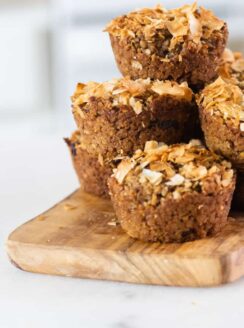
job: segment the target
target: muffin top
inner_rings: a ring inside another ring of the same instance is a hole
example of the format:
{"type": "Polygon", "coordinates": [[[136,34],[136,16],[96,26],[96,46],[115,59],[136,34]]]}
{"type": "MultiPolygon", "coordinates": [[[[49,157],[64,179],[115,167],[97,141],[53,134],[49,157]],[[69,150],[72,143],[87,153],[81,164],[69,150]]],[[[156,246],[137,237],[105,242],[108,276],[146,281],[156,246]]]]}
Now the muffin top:
{"type": "Polygon", "coordinates": [[[225,49],[225,50],[222,57],[222,62],[219,68],[218,72],[219,74],[225,81],[233,83],[238,86],[244,91],[244,59],[243,55],[239,52],[233,52],[229,49],[225,49]]]}
{"type": "Polygon", "coordinates": [[[243,93],[240,87],[234,83],[229,80],[225,80],[220,76],[216,81],[210,84],[204,88],[199,97],[197,101],[200,107],[202,107],[204,111],[209,113],[212,117],[217,116],[221,118],[225,124],[232,127],[237,129],[241,132],[244,132],[244,102],[243,93]]]}
{"type": "Polygon", "coordinates": [[[76,88],[75,92],[71,99],[74,107],[85,105],[95,98],[101,98],[107,100],[108,107],[114,106],[125,105],[132,107],[136,114],[140,114],[143,109],[143,104],[152,102],[150,101],[159,96],[171,96],[191,102],[193,95],[192,91],[188,86],[186,82],[179,84],[173,81],[164,81],[145,79],[131,80],[128,78],[120,78],[101,83],[95,82],[88,82],[87,84],[79,83],[76,88]]]}
{"type": "Polygon", "coordinates": [[[144,151],[140,150],[136,151],[133,157],[124,159],[114,171],[114,176],[118,183],[131,187],[134,190],[140,190],[142,186],[149,194],[153,193],[160,194],[161,197],[166,198],[170,197],[176,199],[180,198],[183,194],[193,191],[206,194],[213,193],[222,188],[229,186],[233,180],[234,174],[231,164],[217,155],[209,151],[203,146],[199,140],[193,140],[186,144],[178,144],[169,146],[165,144],[154,141],[148,141],[145,145],[144,151]]]}
{"type": "Polygon", "coordinates": [[[169,48],[172,49],[180,42],[184,42],[186,36],[187,37],[197,43],[201,43],[204,39],[208,39],[215,30],[220,31],[226,23],[222,20],[218,19],[212,12],[202,7],[198,8],[196,2],[191,5],[186,5],[176,9],[167,10],[160,5],[152,9],[147,8],[129,13],[129,14],[118,17],[111,21],[107,26],[105,30],[116,37],[123,38],[129,38],[133,39],[139,36],[143,35],[145,40],[149,41],[153,40],[154,36],[162,33],[161,37],[164,38],[167,31],[171,37],[169,48]]]}

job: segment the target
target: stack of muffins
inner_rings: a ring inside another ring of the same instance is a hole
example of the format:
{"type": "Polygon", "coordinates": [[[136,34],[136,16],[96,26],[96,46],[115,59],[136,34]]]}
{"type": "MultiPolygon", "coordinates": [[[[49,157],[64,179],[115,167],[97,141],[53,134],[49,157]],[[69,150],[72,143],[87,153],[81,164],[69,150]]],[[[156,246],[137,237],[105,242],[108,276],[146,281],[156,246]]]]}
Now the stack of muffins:
{"type": "MultiPolygon", "coordinates": [[[[78,129],[66,141],[70,149],[74,166],[83,189],[100,197],[111,198],[117,217],[123,229],[132,237],[145,241],[182,242],[211,236],[219,232],[227,221],[236,181],[236,169],[244,174],[244,112],[243,108],[244,74],[244,60],[241,55],[225,49],[229,31],[225,22],[214,16],[212,12],[194,4],[171,10],[167,10],[160,6],[133,12],[114,19],[107,27],[116,61],[123,77],[102,83],[92,82],[85,84],[79,83],[72,98],[73,112],[78,129]]],[[[237,202],[241,203],[240,192],[236,196],[237,202]]]]}

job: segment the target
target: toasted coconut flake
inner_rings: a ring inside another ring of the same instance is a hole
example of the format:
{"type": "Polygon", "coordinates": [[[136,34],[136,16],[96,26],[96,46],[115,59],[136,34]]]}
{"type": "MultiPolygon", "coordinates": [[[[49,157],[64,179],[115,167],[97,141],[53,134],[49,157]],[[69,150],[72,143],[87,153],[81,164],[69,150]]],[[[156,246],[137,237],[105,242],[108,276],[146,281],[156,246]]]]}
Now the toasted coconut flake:
{"type": "Polygon", "coordinates": [[[117,88],[119,89],[112,90],[112,95],[116,95],[121,94],[127,91],[126,90],[125,88],[117,88]]]}
{"type": "Polygon", "coordinates": [[[135,33],[133,31],[129,30],[127,32],[129,36],[131,36],[133,39],[135,37],[135,33]]]}
{"type": "Polygon", "coordinates": [[[163,143],[159,143],[155,141],[147,141],[145,145],[144,152],[148,154],[149,155],[154,155],[161,154],[168,149],[168,145],[167,145],[163,143]]]}
{"type": "Polygon", "coordinates": [[[161,145],[157,148],[149,150],[148,151],[147,153],[152,156],[153,155],[160,155],[164,153],[166,150],[167,152],[168,146],[169,145],[163,144],[165,145],[161,145]]]}
{"type": "Polygon", "coordinates": [[[143,156],[143,154],[142,150],[136,150],[135,154],[134,154],[133,158],[136,159],[141,158],[139,157],[143,156]]]}
{"type": "Polygon", "coordinates": [[[208,172],[206,167],[204,166],[200,166],[198,167],[193,171],[194,175],[194,178],[197,179],[201,179],[206,176],[208,172]]]}
{"type": "Polygon", "coordinates": [[[185,148],[184,145],[181,145],[177,147],[170,152],[168,156],[168,160],[174,162],[178,161],[183,155],[184,157],[185,152],[185,148]]]}
{"type": "Polygon", "coordinates": [[[153,162],[151,163],[150,164],[150,169],[156,171],[161,171],[166,173],[167,177],[171,178],[172,177],[176,174],[174,169],[167,163],[161,162],[153,162]]]}
{"type": "Polygon", "coordinates": [[[142,111],[142,103],[140,101],[136,101],[134,97],[131,97],[129,101],[129,103],[137,115],[139,115],[142,111]]]}
{"type": "Polygon", "coordinates": [[[219,171],[219,168],[215,165],[214,165],[209,169],[208,174],[211,175],[219,171]]]}
{"type": "Polygon", "coordinates": [[[152,141],[148,141],[145,143],[144,152],[147,152],[153,149],[159,148],[158,147],[158,142],[153,140],[152,141]]]}
{"type": "Polygon", "coordinates": [[[244,122],[244,110],[239,113],[240,115],[240,121],[244,122]]]}
{"type": "Polygon", "coordinates": [[[199,43],[202,35],[202,27],[201,20],[198,18],[196,18],[195,14],[197,11],[197,3],[195,2],[191,5],[185,5],[183,8],[185,9],[181,10],[185,13],[188,20],[188,24],[190,33],[194,41],[194,42],[199,43]]]}
{"type": "Polygon", "coordinates": [[[243,132],[244,132],[244,123],[241,123],[240,126],[240,131],[243,132]]]}
{"type": "Polygon", "coordinates": [[[176,174],[167,182],[166,183],[167,186],[176,186],[180,185],[184,183],[185,179],[182,175],[178,174],[176,174]]]}
{"type": "Polygon", "coordinates": [[[159,172],[154,171],[147,169],[143,169],[142,171],[142,175],[144,175],[149,182],[155,185],[156,185],[160,184],[162,180],[163,176],[163,174],[159,172]]]}
{"type": "Polygon", "coordinates": [[[227,187],[231,183],[233,178],[234,172],[233,170],[228,170],[230,171],[225,171],[223,175],[223,179],[221,183],[222,183],[223,187],[227,187]]]}
{"type": "Polygon", "coordinates": [[[183,155],[175,158],[174,161],[175,163],[179,164],[183,164],[193,161],[195,158],[195,154],[191,153],[184,153],[183,155]]]}
{"type": "Polygon", "coordinates": [[[230,62],[230,63],[234,62],[235,58],[234,54],[230,49],[226,48],[223,53],[222,58],[223,62],[230,62]]]}
{"type": "Polygon", "coordinates": [[[173,191],[173,195],[172,193],[174,199],[176,200],[181,198],[181,195],[179,191],[177,190],[173,191]]]}
{"type": "Polygon", "coordinates": [[[201,166],[195,166],[192,162],[188,164],[187,164],[182,167],[181,172],[186,178],[194,180],[198,180],[203,178],[207,176],[208,172],[207,168],[205,166],[199,165],[201,166]]]}
{"type": "Polygon", "coordinates": [[[140,168],[142,168],[142,169],[146,167],[150,164],[150,160],[146,160],[144,161],[140,164],[140,168]]]}
{"type": "Polygon", "coordinates": [[[189,146],[191,147],[198,146],[202,146],[202,141],[198,139],[192,139],[191,141],[190,139],[189,146]]]}
{"type": "Polygon", "coordinates": [[[133,108],[136,114],[139,115],[142,111],[142,106],[141,102],[137,101],[135,104],[135,106],[133,108]]]}
{"type": "Polygon", "coordinates": [[[176,83],[172,81],[167,81],[163,82],[158,80],[154,82],[151,89],[155,92],[160,95],[170,95],[185,98],[190,101],[192,98],[192,92],[188,87],[187,83],[185,82],[181,84],[176,83]]]}
{"type": "Polygon", "coordinates": [[[188,26],[186,22],[186,18],[184,17],[179,18],[175,17],[175,19],[171,21],[166,21],[166,23],[165,24],[170,33],[176,38],[177,37],[184,36],[188,34],[188,26]]]}
{"type": "Polygon", "coordinates": [[[189,24],[190,31],[194,41],[197,43],[199,43],[202,33],[202,27],[200,21],[195,17],[193,13],[188,14],[189,24]]]}
{"type": "Polygon", "coordinates": [[[118,182],[120,184],[121,184],[128,173],[135,167],[136,163],[137,162],[133,159],[131,159],[127,158],[120,163],[118,167],[115,171],[114,176],[118,182]]]}

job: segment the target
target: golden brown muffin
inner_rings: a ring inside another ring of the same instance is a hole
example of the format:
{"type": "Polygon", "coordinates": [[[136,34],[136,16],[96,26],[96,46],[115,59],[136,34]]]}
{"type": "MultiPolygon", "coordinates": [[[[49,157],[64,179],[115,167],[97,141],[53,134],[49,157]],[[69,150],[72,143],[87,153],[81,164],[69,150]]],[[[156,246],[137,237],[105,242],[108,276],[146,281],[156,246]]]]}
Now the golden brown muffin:
{"type": "Polygon", "coordinates": [[[151,9],[148,8],[133,12],[116,18],[109,23],[105,30],[109,33],[113,50],[118,67],[124,76],[128,76],[133,79],[144,78],[149,78],[162,80],[171,79],[180,82],[187,81],[190,86],[199,87],[208,82],[215,77],[218,66],[228,38],[228,31],[226,23],[215,16],[212,12],[201,7],[198,9],[196,3],[171,10],[167,10],[161,6],[151,9]]]}
{"type": "MultiPolygon", "coordinates": [[[[243,55],[239,52],[233,52],[229,49],[225,49],[222,59],[222,62],[218,72],[222,79],[229,83],[230,82],[236,85],[243,91],[244,89],[244,59],[243,55]]],[[[233,197],[232,208],[236,210],[244,210],[244,174],[237,171],[237,178],[235,191],[233,197]]]]}
{"type": "Polygon", "coordinates": [[[200,111],[200,119],[202,128],[207,146],[212,151],[222,155],[232,162],[235,167],[241,171],[244,171],[244,118],[243,95],[242,89],[230,81],[223,80],[220,76],[215,82],[209,85],[202,91],[198,100],[200,111]]]}
{"type": "Polygon", "coordinates": [[[206,237],[216,234],[226,224],[235,185],[235,173],[231,167],[231,163],[212,153],[202,146],[199,140],[193,140],[189,143],[169,146],[152,141],[146,143],[144,151],[137,150],[132,158],[127,158],[120,163],[114,174],[108,181],[111,196],[115,211],[123,229],[132,237],[145,241],[178,242],[182,242],[206,237]]]}
{"type": "Polygon", "coordinates": [[[109,161],[103,161],[99,155],[95,156],[90,154],[83,146],[80,139],[80,135],[79,131],[75,131],[70,138],[64,138],[69,148],[73,164],[75,170],[79,180],[82,188],[87,192],[105,198],[109,198],[107,179],[111,176],[112,172],[119,160],[109,161]]]}
{"type": "Polygon", "coordinates": [[[153,139],[170,144],[188,140],[198,135],[200,131],[198,113],[193,93],[186,83],[179,84],[171,81],[152,81],[149,79],[143,80],[141,79],[134,81],[127,78],[121,78],[102,83],[91,82],[87,84],[78,84],[77,88],[72,98],[73,104],[73,112],[76,122],[81,134],[82,143],[90,154],[100,154],[101,157],[107,160],[111,160],[118,155],[130,155],[137,149],[143,147],[147,140],[153,139]]]}

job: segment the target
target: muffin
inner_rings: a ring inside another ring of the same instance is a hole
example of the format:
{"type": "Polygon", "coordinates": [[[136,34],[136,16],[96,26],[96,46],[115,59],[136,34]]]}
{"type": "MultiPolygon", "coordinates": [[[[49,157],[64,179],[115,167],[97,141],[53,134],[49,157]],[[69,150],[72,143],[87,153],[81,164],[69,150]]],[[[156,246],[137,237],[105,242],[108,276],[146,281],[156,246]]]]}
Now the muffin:
{"type": "Polygon", "coordinates": [[[180,82],[187,81],[190,86],[199,87],[216,76],[217,69],[228,38],[228,31],[226,23],[218,18],[210,11],[203,8],[198,9],[196,3],[190,5],[186,5],[177,9],[167,10],[160,6],[152,9],[147,8],[124,15],[116,18],[109,23],[105,30],[109,33],[112,47],[118,67],[122,74],[133,79],[144,78],[148,77],[161,80],[170,79],[180,82]]]}
{"type": "Polygon", "coordinates": [[[200,110],[200,120],[206,144],[210,150],[222,155],[232,162],[236,168],[243,172],[244,170],[244,117],[243,94],[243,90],[237,85],[229,80],[223,80],[220,76],[216,81],[205,87],[198,98],[198,102],[200,110]]]}
{"type": "Polygon", "coordinates": [[[133,157],[125,159],[121,162],[108,182],[114,209],[123,229],[132,237],[145,241],[178,242],[183,242],[202,238],[216,234],[226,224],[235,183],[235,172],[231,167],[231,163],[212,153],[202,146],[199,140],[193,140],[187,144],[168,145],[151,141],[146,143],[144,151],[139,150],[134,153],[133,157]]]}
{"type": "Polygon", "coordinates": [[[243,90],[244,88],[244,59],[243,55],[239,52],[233,52],[229,49],[225,49],[224,53],[223,54],[221,64],[218,70],[218,74],[227,82],[229,82],[233,83],[238,86],[243,90]]]}
{"type": "MultiPolygon", "coordinates": [[[[244,89],[244,59],[243,55],[239,52],[233,52],[229,49],[225,49],[224,53],[222,57],[222,62],[220,67],[218,71],[219,75],[228,83],[232,83],[236,85],[243,91],[244,89]]],[[[235,192],[234,192],[232,205],[233,209],[242,210],[244,209],[244,174],[238,172],[237,177],[235,192]]]]}
{"type": "Polygon", "coordinates": [[[172,81],[152,81],[148,79],[131,80],[127,78],[121,78],[102,83],[90,82],[87,84],[78,84],[75,92],[72,98],[73,104],[73,114],[81,134],[82,143],[90,154],[100,155],[102,159],[111,160],[119,155],[130,155],[137,149],[142,148],[147,140],[155,139],[170,144],[189,140],[199,133],[199,122],[197,106],[196,105],[194,95],[185,82],[180,84],[172,81]]]}
{"type": "Polygon", "coordinates": [[[99,155],[95,156],[90,154],[83,146],[81,142],[80,135],[79,131],[75,131],[70,138],[64,138],[69,148],[73,164],[74,167],[82,188],[87,192],[91,193],[104,198],[109,198],[108,187],[107,183],[108,177],[110,177],[113,169],[119,161],[119,159],[108,162],[103,160],[99,155]]]}

